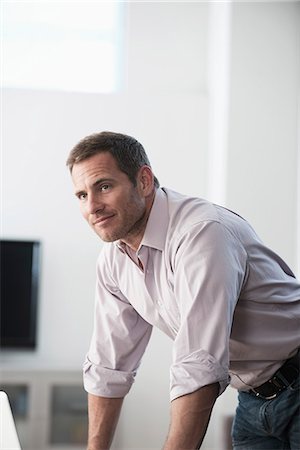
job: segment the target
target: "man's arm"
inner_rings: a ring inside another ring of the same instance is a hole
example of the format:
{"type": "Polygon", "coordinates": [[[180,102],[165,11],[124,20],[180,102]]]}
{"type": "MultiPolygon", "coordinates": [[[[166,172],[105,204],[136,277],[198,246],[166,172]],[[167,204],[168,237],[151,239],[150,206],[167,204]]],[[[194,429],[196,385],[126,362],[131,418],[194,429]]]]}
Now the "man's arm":
{"type": "Polygon", "coordinates": [[[87,450],[105,450],[109,449],[113,438],[123,402],[123,398],[109,398],[99,397],[88,393],[88,410],[89,420],[88,443],[87,450]]]}
{"type": "Polygon", "coordinates": [[[219,383],[215,383],[201,388],[193,393],[185,395],[174,400],[171,405],[171,423],[168,437],[164,446],[163,450],[166,450],[199,449],[207,429],[212,409],[219,392],[219,383]]]}

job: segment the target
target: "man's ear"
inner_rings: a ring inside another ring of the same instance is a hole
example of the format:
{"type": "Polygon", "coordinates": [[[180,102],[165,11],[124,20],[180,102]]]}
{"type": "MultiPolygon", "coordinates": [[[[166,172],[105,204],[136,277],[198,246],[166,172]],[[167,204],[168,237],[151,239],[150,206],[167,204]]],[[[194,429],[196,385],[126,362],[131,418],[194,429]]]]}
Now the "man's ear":
{"type": "Polygon", "coordinates": [[[146,166],[141,167],[138,173],[137,181],[139,188],[143,194],[144,198],[145,197],[149,195],[153,192],[154,186],[154,176],[152,170],[149,166],[145,165],[146,166]]]}

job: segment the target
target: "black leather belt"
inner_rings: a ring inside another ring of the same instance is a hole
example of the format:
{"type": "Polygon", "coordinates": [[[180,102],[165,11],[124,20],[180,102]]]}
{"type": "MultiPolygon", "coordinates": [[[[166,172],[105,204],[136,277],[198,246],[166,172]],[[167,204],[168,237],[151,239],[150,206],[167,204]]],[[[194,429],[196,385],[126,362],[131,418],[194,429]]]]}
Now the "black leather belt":
{"type": "Polygon", "coordinates": [[[275,398],[285,389],[293,383],[297,378],[300,372],[300,350],[296,355],[286,361],[276,372],[271,379],[261,385],[257,387],[248,392],[260,398],[268,400],[275,398]]]}

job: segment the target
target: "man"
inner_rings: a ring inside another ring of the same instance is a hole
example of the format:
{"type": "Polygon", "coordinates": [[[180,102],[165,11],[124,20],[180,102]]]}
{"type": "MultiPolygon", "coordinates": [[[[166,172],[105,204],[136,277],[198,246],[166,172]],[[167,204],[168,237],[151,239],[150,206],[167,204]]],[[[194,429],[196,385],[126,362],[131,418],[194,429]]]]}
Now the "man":
{"type": "Polygon", "coordinates": [[[116,133],[102,132],[85,138],[74,147],[67,161],[83,216],[102,240],[106,242],[98,260],[94,332],[84,367],[84,384],[89,398],[89,450],[109,449],[112,440],[124,397],[128,393],[150,336],[154,324],[174,340],[173,362],[171,368],[171,423],[163,450],[198,449],[204,437],[215,400],[225,389],[229,382],[239,390],[239,402],[233,432],[234,448],[239,450],[278,449],[299,449],[300,438],[299,421],[299,375],[300,313],[300,285],[285,262],[263,244],[249,224],[237,214],[201,199],[188,197],[160,187],[142,145],[132,137],[116,133]]]}

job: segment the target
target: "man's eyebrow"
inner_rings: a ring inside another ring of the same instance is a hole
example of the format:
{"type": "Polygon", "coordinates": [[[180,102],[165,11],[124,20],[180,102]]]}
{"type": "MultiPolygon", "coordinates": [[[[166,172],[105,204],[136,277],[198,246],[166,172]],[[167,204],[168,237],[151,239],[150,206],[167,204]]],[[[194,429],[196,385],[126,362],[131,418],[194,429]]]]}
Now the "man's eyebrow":
{"type": "Polygon", "coordinates": [[[112,183],[114,180],[111,178],[101,178],[97,180],[92,184],[92,187],[96,187],[101,184],[106,183],[112,183]]]}

